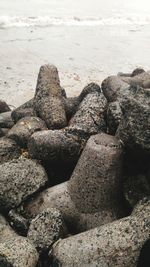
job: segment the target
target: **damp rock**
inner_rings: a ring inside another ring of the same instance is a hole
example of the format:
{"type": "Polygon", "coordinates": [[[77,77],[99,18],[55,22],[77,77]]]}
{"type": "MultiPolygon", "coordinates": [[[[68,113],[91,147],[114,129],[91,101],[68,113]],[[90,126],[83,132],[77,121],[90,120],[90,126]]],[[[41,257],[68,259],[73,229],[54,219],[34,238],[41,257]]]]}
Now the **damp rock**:
{"type": "Polygon", "coordinates": [[[35,161],[27,159],[17,159],[12,161],[4,163],[0,165],[0,189],[1,187],[0,194],[0,210],[7,211],[13,208],[18,206],[21,202],[25,200],[34,193],[38,191],[41,187],[44,187],[48,179],[45,171],[43,167],[35,161]]]}
{"type": "Polygon", "coordinates": [[[27,236],[29,240],[31,240],[39,252],[45,252],[49,250],[53,243],[57,241],[58,239],[63,238],[66,236],[67,230],[62,216],[60,211],[55,208],[50,208],[52,209],[46,209],[42,212],[37,215],[31,222],[27,236]]]}
{"type": "Polygon", "coordinates": [[[5,163],[3,162],[11,161],[11,160],[19,158],[21,154],[21,150],[14,140],[8,139],[10,138],[3,137],[1,138],[0,139],[0,164],[5,163]]]}
{"type": "Polygon", "coordinates": [[[67,124],[65,109],[62,95],[62,91],[58,74],[58,71],[56,67],[52,65],[43,65],[45,66],[41,66],[38,77],[36,91],[34,99],[34,110],[35,114],[46,122],[48,128],[51,129],[57,129],[64,128],[67,124]]]}
{"type": "Polygon", "coordinates": [[[7,135],[7,137],[16,141],[18,145],[19,145],[22,147],[26,147],[27,145],[28,140],[31,135],[35,132],[47,129],[45,122],[40,119],[41,118],[35,117],[25,117],[18,121],[10,130],[7,135]]]}

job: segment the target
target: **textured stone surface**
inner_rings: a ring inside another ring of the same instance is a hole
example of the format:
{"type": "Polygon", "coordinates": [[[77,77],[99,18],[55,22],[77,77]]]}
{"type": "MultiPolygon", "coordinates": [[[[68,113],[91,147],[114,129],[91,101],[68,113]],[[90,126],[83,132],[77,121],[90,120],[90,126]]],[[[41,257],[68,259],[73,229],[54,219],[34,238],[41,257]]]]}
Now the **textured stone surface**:
{"type": "Polygon", "coordinates": [[[31,242],[27,239],[22,237],[16,237],[8,240],[7,241],[0,244],[0,266],[5,267],[36,267],[36,265],[38,261],[38,254],[35,248],[31,242]]]}
{"type": "Polygon", "coordinates": [[[0,194],[0,210],[8,210],[17,206],[31,195],[40,189],[40,187],[43,187],[47,181],[47,176],[43,167],[35,161],[26,159],[18,159],[0,165],[0,189],[1,187],[0,194]]]}
{"type": "Polygon", "coordinates": [[[9,112],[0,113],[0,128],[11,128],[14,124],[14,123],[11,117],[11,111],[7,111],[9,112]]]}
{"type": "Polygon", "coordinates": [[[61,131],[57,130],[51,131],[53,130],[49,130],[47,131],[43,131],[34,133],[29,140],[28,147],[29,153],[32,158],[47,160],[52,162],[59,161],[64,161],[71,162],[75,160],[79,157],[81,149],[81,143],[78,137],[79,136],[71,135],[73,134],[68,134],[67,131],[61,131]]]}
{"type": "Polygon", "coordinates": [[[38,77],[36,91],[34,99],[34,111],[38,117],[39,117],[45,121],[49,129],[59,129],[65,127],[67,124],[67,122],[65,110],[64,103],[63,104],[62,90],[60,86],[59,76],[58,75],[58,71],[56,67],[52,65],[43,65],[45,66],[41,66],[38,77]]]}
{"type": "Polygon", "coordinates": [[[11,115],[14,122],[16,123],[16,122],[24,117],[28,116],[29,117],[34,116],[33,111],[33,103],[34,99],[32,99],[28,101],[22,105],[17,108],[13,110],[11,115]]]}
{"type": "Polygon", "coordinates": [[[8,161],[19,158],[21,154],[21,150],[20,149],[16,143],[16,142],[8,138],[4,137],[3,137],[1,138],[0,139],[0,164],[1,164],[8,161]]]}
{"type": "Polygon", "coordinates": [[[122,114],[123,112],[121,123],[120,121],[119,127],[117,131],[116,136],[122,141],[125,146],[135,151],[135,153],[139,151],[145,151],[150,152],[150,126],[149,128],[150,122],[150,90],[145,90],[141,88],[135,87],[131,87],[130,90],[130,94],[125,96],[123,100],[122,98],[121,104],[122,114]]]}
{"type": "Polygon", "coordinates": [[[52,208],[50,209],[46,209],[42,212],[37,215],[31,222],[27,236],[29,240],[31,240],[39,252],[46,251],[51,247],[53,243],[57,241],[58,239],[63,238],[67,235],[67,230],[62,216],[59,210],[52,208]]]}
{"type": "Polygon", "coordinates": [[[115,135],[117,129],[121,120],[122,114],[122,113],[119,101],[113,101],[115,102],[111,102],[108,104],[107,111],[107,132],[110,134],[115,135]]]}
{"type": "Polygon", "coordinates": [[[4,242],[4,241],[8,240],[13,237],[16,237],[17,235],[13,229],[11,228],[9,224],[6,220],[1,214],[0,217],[0,243],[4,242]]]}
{"type": "Polygon", "coordinates": [[[133,267],[137,266],[137,263],[142,246],[149,237],[150,233],[150,202],[146,201],[145,203],[140,203],[133,212],[131,216],[119,220],[111,223],[71,237],[61,240],[53,246],[54,266],[69,267],[76,267],[80,266],[89,267],[101,266],[106,267],[112,266],[119,267],[133,267]]]}
{"type": "Polygon", "coordinates": [[[11,210],[10,210],[7,216],[8,218],[8,220],[13,229],[20,235],[23,236],[27,236],[28,229],[29,227],[29,223],[30,223],[28,219],[25,218],[21,215],[14,209],[13,209],[11,210]]]}
{"type": "Polygon", "coordinates": [[[69,187],[70,195],[77,208],[80,212],[87,213],[92,213],[107,209],[118,206],[122,198],[122,181],[121,177],[122,159],[122,150],[121,145],[115,137],[102,133],[97,135],[93,136],[89,139],[83,152],[77,164],[69,182],[69,187]]]}
{"type": "Polygon", "coordinates": [[[16,141],[21,147],[26,147],[29,138],[33,133],[38,131],[45,130],[47,129],[46,125],[44,121],[37,117],[24,117],[15,124],[10,130],[7,135],[7,137],[12,139],[16,141]]]}
{"type": "Polygon", "coordinates": [[[31,136],[28,147],[29,151],[31,157],[39,159],[47,159],[55,161],[59,160],[63,162],[71,162],[76,161],[79,157],[82,150],[87,140],[92,134],[107,130],[106,129],[106,124],[104,119],[104,115],[106,106],[106,100],[100,90],[99,86],[95,84],[91,84],[86,87],[86,93],[90,87],[90,92],[85,96],[79,106],[77,111],[70,121],[69,126],[62,130],[49,131],[36,133],[31,136]]]}

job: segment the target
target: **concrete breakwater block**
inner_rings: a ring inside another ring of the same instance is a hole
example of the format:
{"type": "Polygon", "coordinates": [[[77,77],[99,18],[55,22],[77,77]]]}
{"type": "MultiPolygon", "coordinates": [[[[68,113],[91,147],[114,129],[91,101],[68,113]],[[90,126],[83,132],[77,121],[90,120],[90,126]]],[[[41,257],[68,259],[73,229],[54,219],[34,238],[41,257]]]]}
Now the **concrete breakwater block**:
{"type": "Polygon", "coordinates": [[[0,165],[0,189],[1,187],[0,194],[0,210],[7,211],[12,208],[17,207],[21,202],[25,200],[34,193],[38,191],[41,187],[44,187],[48,179],[45,171],[43,167],[35,161],[27,159],[17,159],[12,161],[4,163],[0,165]]]}
{"type": "Polygon", "coordinates": [[[83,152],[77,164],[69,182],[69,187],[70,195],[78,210],[82,213],[92,213],[107,209],[114,207],[114,209],[119,210],[119,204],[123,198],[122,189],[122,172],[122,155],[123,151],[119,142],[115,137],[102,133],[97,135],[93,136],[89,139],[83,152]]]}
{"type": "Polygon", "coordinates": [[[8,134],[7,132],[7,137],[16,141],[18,145],[19,145],[22,147],[26,147],[27,145],[28,140],[33,133],[39,131],[48,129],[44,121],[37,117],[25,117],[21,119],[9,130],[8,134]]]}
{"type": "Polygon", "coordinates": [[[141,249],[146,240],[149,239],[150,231],[150,201],[146,201],[145,203],[139,203],[133,212],[130,216],[111,223],[71,237],[61,240],[53,246],[52,254],[54,258],[54,262],[53,266],[70,267],[76,267],[83,266],[88,267],[103,266],[107,267],[111,266],[120,267],[133,267],[137,266],[137,264],[141,249]]]}
{"type": "Polygon", "coordinates": [[[0,266],[5,267],[36,267],[36,265],[38,261],[38,254],[33,244],[27,238],[21,237],[18,236],[18,237],[11,238],[1,243],[0,244],[0,266]]]}
{"type": "Polygon", "coordinates": [[[58,71],[56,67],[52,65],[42,65],[40,69],[38,77],[36,90],[34,100],[34,111],[37,116],[44,120],[47,125],[48,129],[59,129],[65,127],[67,124],[66,114],[65,111],[64,104],[62,100],[62,91],[58,74],[58,71]]]}

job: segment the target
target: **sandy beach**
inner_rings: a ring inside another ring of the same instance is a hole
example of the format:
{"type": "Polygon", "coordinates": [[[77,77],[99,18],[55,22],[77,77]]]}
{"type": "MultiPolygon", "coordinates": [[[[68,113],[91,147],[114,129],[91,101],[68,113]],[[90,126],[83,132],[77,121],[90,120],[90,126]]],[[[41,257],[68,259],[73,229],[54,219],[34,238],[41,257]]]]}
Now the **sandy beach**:
{"type": "Polygon", "coordinates": [[[150,27],[150,23],[147,6],[141,4],[132,6],[131,1],[126,1],[122,10],[119,0],[112,6],[109,1],[102,5],[102,1],[96,1],[94,6],[91,0],[85,1],[85,0],[74,2],[71,7],[68,0],[59,1],[37,1],[36,9],[34,0],[28,5],[26,1],[19,2],[15,0],[13,4],[8,0],[6,1],[2,0],[0,4],[0,57],[1,61],[0,68],[0,98],[6,101],[11,105],[16,107],[32,97],[35,91],[37,76],[40,66],[46,63],[51,63],[56,65],[59,70],[61,84],[66,90],[68,96],[77,95],[83,88],[88,83],[92,81],[100,84],[105,77],[121,72],[128,72],[137,67],[143,67],[147,70],[150,69],[149,54],[150,27]]]}

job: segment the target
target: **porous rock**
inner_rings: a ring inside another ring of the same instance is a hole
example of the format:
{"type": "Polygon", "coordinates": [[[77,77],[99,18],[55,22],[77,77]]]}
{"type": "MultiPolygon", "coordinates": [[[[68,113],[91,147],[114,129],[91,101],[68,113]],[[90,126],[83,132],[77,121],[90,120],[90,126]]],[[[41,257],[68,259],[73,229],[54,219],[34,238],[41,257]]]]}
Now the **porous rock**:
{"type": "Polygon", "coordinates": [[[50,209],[46,209],[42,212],[37,215],[31,222],[27,236],[29,240],[31,240],[39,252],[47,251],[52,245],[55,242],[59,239],[65,237],[67,230],[62,216],[59,210],[52,208],[50,209]]]}
{"type": "Polygon", "coordinates": [[[16,237],[17,235],[14,230],[10,227],[9,223],[6,221],[5,216],[4,218],[1,214],[0,217],[0,243],[2,243],[4,241],[9,239],[13,237],[16,237]]]}
{"type": "Polygon", "coordinates": [[[111,266],[120,267],[133,267],[137,266],[137,264],[141,249],[146,240],[149,238],[150,232],[149,223],[150,225],[150,201],[146,201],[145,203],[139,203],[138,205],[130,216],[91,230],[68,238],[61,240],[57,243],[53,245],[53,250],[52,254],[54,258],[54,266],[69,267],[74,267],[83,266],[88,267],[103,266],[107,267],[111,266]]]}
{"type": "MultiPolygon", "coordinates": [[[[123,185],[121,177],[122,175],[122,153],[123,153],[121,145],[117,139],[113,136],[108,135],[104,133],[100,133],[91,137],[88,141],[76,166],[72,175],[69,181],[69,190],[71,198],[75,204],[76,207],[80,213],[90,213],[99,212],[103,210],[107,210],[109,214],[109,209],[114,209],[112,217],[115,216],[116,220],[115,211],[117,212],[119,217],[119,207],[120,209],[120,217],[122,213],[121,202],[123,198],[122,185],[123,185]]],[[[105,221],[105,218],[102,219],[105,221]]]]}
{"type": "Polygon", "coordinates": [[[121,121],[122,113],[119,101],[113,101],[115,102],[111,102],[108,104],[107,111],[107,132],[112,135],[116,135],[115,134],[118,128],[120,121],[121,121]]]}
{"type": "MultiPolygon", "coordinates": [[[[76,161],[79,157],[82,150],[85,145],[88,138],[92,135],[102,131],[106,131],[106,125],[104,117],[106,106],[106,100],[101,92],[100,87],[95,84],[89,84],[90,92],[83,99],[79,106],[77,111],[70,121],[69,126],[62,130],[59,130],[35,133],[30,138],[28,146],[30,156],[34,158],[43,159],[43,157],[51,161],[51,159],[56,160],[60,160],[69,162],[76,161]],[[92,90],[90,89],[92,85],[92,90]]],[[[87,86],[86,91],[89,90],[87,86]]]]}
{"type": "Polygon", "coordinates": [[[38,77],[36,90],[34,100],[34,110],[35,114],[46,122],[48,128],[51,129],[59,129],[65,127],[67,124],[65,109],[62,94],[62,90],[60,84],[58,73],[58,71],[56,67],[52,65],[43,65],[45,66],[41,66],[38,77]]]}
{"type": "Polygon", "coordinates": [[[19,235],[23,236],[27,236],[27,234],[29,227],[30,222],[29,220],[25,218],[14,209],[10,210],[7,216],[9,222],[12,227],[19,235]]]}
{"type": "Polygon", "coordinates": [[[131,87],[130,90],[131,93],[127,95],[122,99],[121,104],[122,114],[122,118],[117,131],[116,136],[122,141],[125,146],[137,153],[141,151],[150,153],[150,126],[149,128],[150,122],[150,91],[148,90],[144,90],[143,88],[135,87],[131,87]]]}
{"type": "Polygon", "coordinates": [[[8,161],[19,158],[21,154],[21,150],[18,146],[15,141],[5,137],[1,137],[3,138],[0,138],[0,164],[1,164],[8,161]]]}
{"type": "Polygon", "coordinates": [[[23,237],[15,237],[1,243],[0,244],[0,266],[5,267],[36,267],[36,265],[38,261],[38,254],[35,248],[31,242],[27,239],[23,237]]]}
{"type": "Polygon", "coordinates": [[[16,123],[16,122],[24,117],[28,117],[26,116],[30,117],[34,116],[33,107],[33,105],[34,99],[32,99],[28,101],[22,105],[17,108],[13,110],[11,115],[14,122],[16,123]]]}
{"type": "Polygon", "coordinates": [[[27,159],[17,159],[12,161],[4,163],[0,165],[0,189],[1,187],[0,194],[0,210],[8,210],[17,206],[31,195],[36,192],[47,183],[47,176],[43,167],[35,161],[27,159]]]}
{"type": "Polygon", "coordinates": [[[12,139],[16,141],[21,147],[26,147],[29,137],[35,132],[47,129],[46,125],[44,121],[37,117],[24,117],[15,124],[10,130],[7,135],[7,137],[12,139]]]}

